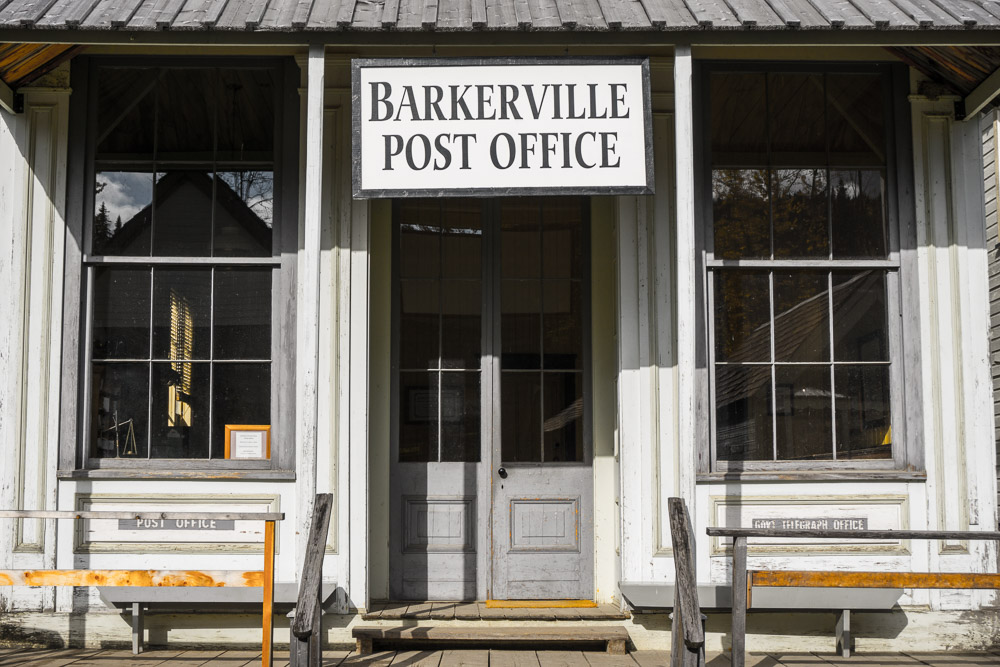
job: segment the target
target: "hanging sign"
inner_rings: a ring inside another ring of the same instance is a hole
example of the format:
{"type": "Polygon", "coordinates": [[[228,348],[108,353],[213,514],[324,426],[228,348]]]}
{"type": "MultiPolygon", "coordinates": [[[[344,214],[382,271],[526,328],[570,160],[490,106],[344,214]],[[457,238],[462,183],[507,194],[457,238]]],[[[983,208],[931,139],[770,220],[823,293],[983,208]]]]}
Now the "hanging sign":
{"type": "Polygon", "coordinates": [[[648,58],[497,58],[493,59],[357,59],[352,62],[353,122],[353,191],[356,198],[423,196],[490,196],[560,194],[649,194],[653,192],[653,162],[648,58]]]}

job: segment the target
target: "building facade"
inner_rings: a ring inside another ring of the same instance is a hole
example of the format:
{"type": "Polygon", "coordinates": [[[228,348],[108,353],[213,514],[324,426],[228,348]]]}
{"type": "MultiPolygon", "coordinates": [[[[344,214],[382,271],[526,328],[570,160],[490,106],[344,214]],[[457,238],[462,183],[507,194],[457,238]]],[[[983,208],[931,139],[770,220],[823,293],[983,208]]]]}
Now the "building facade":
{"type": "MultiPolygon", "coordinates": [[[[535,2],[522,3],[119,3],[60,1],[47,7],[16,0],[0,4],[0,281],[4,284],[0,330],[0,507],[20,509],[280,512],[276,579],[296,581],[316,492],[335,497],[323,577],[338,588],[325,622],[327,641],[344,644],[365,611],[384,601],[579,599],[631,607],[622,592],[666,590],[674,578],[666,499],[684,497],[695,524],[699,580],[708,592],[732,581],[727,542],[705,535],[707,526],[997,530],[995,373],[996,112],[999,12],[990,2],[799,3],[535,2]],[[451,113],[474,123],[549,113],[554,144],[514,137],[493,164],[523,161],[529,176],[517,187],[481,180],[464,195],[458,144],[386,139],[375,152],[357,145],[368,93],[389,125],[432,127],[451,113]],[[646,131],[614,142],[584,124],[616,114],[617,90],[599,99],[597,67],[625,62],[646,72],[632,107],[646,131]],[[357,86],[358,58],[408,71],[416,96],[357,86]],[[615,186],[614,165],[640,157],[651,179],[641,191],[615,186]],[[499,68],[487,97],[450,68],[499,68]],[[565,67],[530,90],[516,76],[528,65],[565,67]],[[411,189],[388,180],[391,162],[429,179],[411,189]],[[373,178],[357,176],[373,158],[385,160],[373,178]]],[[[157,526],[107,520],[59,524],[34,519],[0,522],[0,569],[257,569],[264,535],[253,525],[157,526]]],[[[857,649],[995,647],[1000,639],[994,592],[904,590],[886,611],[855,616],[857,649]]],[[[763,540],[750,543],[751,568],[997,572],[997,547],[988,542],[763,540]]],[[[0,588],[1,641],[94,643],[129,640],[129,624],[90,589],[0,588]]],[[[832,648],[829,612],[776,609],[751,615],[748,648],[832,648]]],[[[150,642],[251,644],[260,636],[250,615],[155,615],[147,621],[150,642]]],[[[669,647],[667,610],[645,607],[623,622],[639,648],[669,647]]],[[[709,648],[728,646],[728,615],[710,610],[709,648]]]]}

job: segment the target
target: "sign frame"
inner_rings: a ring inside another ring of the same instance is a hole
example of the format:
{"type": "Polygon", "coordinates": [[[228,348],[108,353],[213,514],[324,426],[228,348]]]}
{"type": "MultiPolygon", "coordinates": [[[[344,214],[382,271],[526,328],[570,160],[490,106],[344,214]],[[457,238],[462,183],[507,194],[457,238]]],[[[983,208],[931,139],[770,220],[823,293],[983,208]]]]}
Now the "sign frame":
{"type": "Polygon", "coordinates": [[[225,424],[225,433],[224,458],[229,459],[252,460],[270,460],[271,452],[271,429],[270,425],[237,425],[225,424]],[[231,439],[234,432],[248,432],[260,434],[263,439],[263,457],[252,457],[234,456],[235,452],[235,448],[231,446],[231,439]]]}
{"type": "Polygon", "coordinates": [[[354,199],[416,198],[421,197],[481,197],[584,195],[654,195],[654,157],[650,66],[648,57],[620,56],[564,56],[540,57],[501,56],[497,57],[365,58],[351,59],[352,123],[352,195],[354,199]],[[398,189],[362,188],[361,171],[362,141],[361,134],[361,69],[371,67],[514,67],[531,65],[556,66],[619,65],[633,65],[641,67],[645,176],[645,186],[604,186],[502,187],[487,187],[462,189],[442,188],[398,189]]]}

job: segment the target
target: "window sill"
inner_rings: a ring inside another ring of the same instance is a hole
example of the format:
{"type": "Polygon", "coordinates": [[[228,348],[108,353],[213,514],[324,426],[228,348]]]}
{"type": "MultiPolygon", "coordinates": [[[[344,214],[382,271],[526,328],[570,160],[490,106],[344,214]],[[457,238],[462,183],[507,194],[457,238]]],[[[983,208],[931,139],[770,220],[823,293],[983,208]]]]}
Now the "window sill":
{"type": "Polygon", "coordinates": [[[205,480],[209,481],[232,480],[265,481],[295,481],[296,473],[292,470],[249,469],[239,470],[226,469],[182,470],[157,470],[129,468],[105,468],[103,469],[89,469],[59,470],[56,477],[61,480],[136,480],[147,479],[170,480],[205,480]]]}
{"type": "Polygon", "coordinates": [[[767,471],[739,471],[700,473],[696,476],[696,483],[713,483],[733,481],[746,482],[801,482],[824,481],[879,481],[924,482],[927,476],[925,471],[877,470],[845,470],[839,471],[823,470],[769,470],[767,471]]]}

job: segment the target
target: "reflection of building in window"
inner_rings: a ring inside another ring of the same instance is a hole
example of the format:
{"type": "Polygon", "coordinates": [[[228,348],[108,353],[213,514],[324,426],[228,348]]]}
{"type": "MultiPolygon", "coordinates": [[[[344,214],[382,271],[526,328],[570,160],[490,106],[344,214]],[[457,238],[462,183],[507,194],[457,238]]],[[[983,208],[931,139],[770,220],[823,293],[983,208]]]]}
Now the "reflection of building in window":
{"type": "MultiPolygon", "coordinates": [[[[172,288],[169,293],[170,315],[170,360],[188,360],[192,357],[194,323],[190,305],[185,297],[172,288]]],[[[192,420],[190,397],[191,387],[191,361],[175,361],[170,365],[175,374],[173,382],[168,388],[168,418],[168,427],[191,426],[192,420]]]]}

